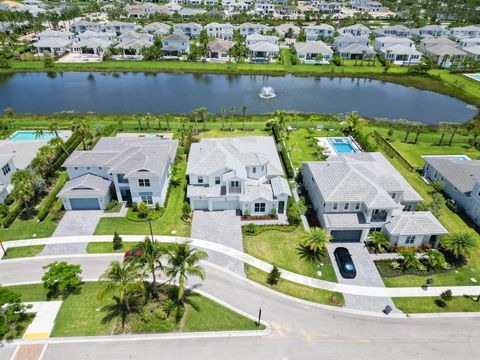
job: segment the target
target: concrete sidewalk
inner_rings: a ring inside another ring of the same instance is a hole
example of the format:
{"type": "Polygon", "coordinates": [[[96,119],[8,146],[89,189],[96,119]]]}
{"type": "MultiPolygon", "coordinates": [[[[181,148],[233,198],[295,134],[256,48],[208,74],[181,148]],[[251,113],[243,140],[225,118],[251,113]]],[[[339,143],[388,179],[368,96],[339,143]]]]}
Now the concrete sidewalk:
{"type": "Polygon", "coordinates": [[[49,301],[47,302],[37,302],[25,303],[32,306],[32,308],[27,310],[27,313],[36,313],[35,317],[26,330],[23,339],[30,339],[47,338],[49,337],[54,326],[55,320],[58,313],[62,304],[62,301],[49,301]]]}

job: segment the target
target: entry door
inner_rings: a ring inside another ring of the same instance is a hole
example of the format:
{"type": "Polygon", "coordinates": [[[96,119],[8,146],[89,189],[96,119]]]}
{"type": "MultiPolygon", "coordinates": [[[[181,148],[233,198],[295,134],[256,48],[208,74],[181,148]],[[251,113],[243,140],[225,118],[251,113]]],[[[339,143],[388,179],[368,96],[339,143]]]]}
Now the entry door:
{"type": "Polygon", "coordinates": [[[284,212],[285,203],[284,201],[280,201],[279,204],[278,212],[279,214],[283,214],[284,212]]]}

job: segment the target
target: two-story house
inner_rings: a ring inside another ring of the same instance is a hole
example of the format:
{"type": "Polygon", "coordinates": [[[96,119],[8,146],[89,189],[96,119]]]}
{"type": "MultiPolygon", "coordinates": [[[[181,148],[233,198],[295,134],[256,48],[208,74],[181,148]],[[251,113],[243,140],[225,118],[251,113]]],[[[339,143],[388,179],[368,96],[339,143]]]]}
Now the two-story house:
{"type": "Polygon", "coordinates": [[[205,28],[207,32],[209,38],[214,38],[226,40],[232,40],[233,36],[234,26],[228,23],[219,23],[213,22],[206,25],[205,28]]]}
{"type": "Polygon", "coordinates": [[[263,34],[267,32],[269,28],[265,25],[263,24],[254,23],[256,24],[250,23],[244,23],[240,25],[239,24],[238,28],[240,35],[245,36],[245,37],[249,35],[256,34],[263,34]]]}
{"type": "Polygon", "coordinates": [[[173,25],[173,32],[176,33],[182,33],[187,36],[193,38],[191,37],[195,38],[199,36],[203,28],[202,25],[196,23],[190,22],[192,23],[178,23],[173,25]]]}
{"type": "Polygon", "coordinates": [[[105,209],[113,194],[121,202],[143,202],[150,206],[164,205],[169,184],[171,166],[175,159],[178,142],[174,140],[167,140],[156,138],[147,138],[110,137],[101,139],[91,151],[74,151],[64,163],[70,178],[57,196],[62,199],[65,210],[105,209]]]}
{"type": "Polygon", "coordinates": [[[243,214],[260,215],[271,214],[273,210],[280,214],[286,214],[288,198],[291,194],[287,180],[283,176],[282,166],[272,137],[262,136],[254,136],[252,137],[222,138],[206,138],[197,143],[192,143],[186,173],[188,177],[187,195],[193,210],[238,210],[243,214]]]}
{"type": "Polygon", "coordinates": [[[190,38],[182,33],[174,33],[167,36],[162,39],[162,51],[165,56],[180,56],[184,54],[188,54],[190,49],[190,38]]]}
{"type": "Polygon", "coordinates": [[[387,160],[381,153],[348,153],[340,155],[330,156],[326,162],[307,162],[302,165],[302,179],[321,226],[327,230],[333,237],[333,242],[360,242],[365,241],[369,233],[375,231],[381,231],[387,234],[392,246],[419,246],[429,243],[436,247],[441,237],[448,232],[430,212],[421,211],[415,212],[416,205],[423,200],[419,195],[387,160]]]}
{"type": "Polygon", "coordinates": [[[303,28],[305,32],[306,37],[306,41],[309,41],[324,40],[328,37],[334,36],[333,35],[335,30],[333,26],[326,24],[320,24],[318,25],[311,25],[304,27],[303,28]]]}
{"type": "Polygon", "coordinates": [[[0,157],[0,203],[3,203],[11,191],[12,187],[10,183],[10,179],[13,174],[16,170],[15,165],[13,161],[13,154],[1,154],[0,157]]]}

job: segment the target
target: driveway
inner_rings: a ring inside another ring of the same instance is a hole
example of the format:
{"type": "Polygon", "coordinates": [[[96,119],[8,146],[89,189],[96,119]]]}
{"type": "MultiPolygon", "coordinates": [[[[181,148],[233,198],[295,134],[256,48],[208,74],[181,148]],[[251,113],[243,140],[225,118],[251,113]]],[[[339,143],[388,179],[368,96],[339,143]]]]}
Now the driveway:
{"type": "MultiPolygon", "coordinates": [[[[194,211],[193,216],[191,234],[192,238],[200,239],[218,243],[227,246],[243,251],[242,233],[240,219],[235,210],[227,210],[223,211],[194,211]]],[[[213,251],[207,251],[209,255],[208,261],[220,266],[224,267],[238,274],[244,275],[243,267],[243,263],[222,254],[217,253],[213,251]]]]}
{"type": "MultiPolygon", "coordinates": [[[[384,287],[383,281],[364,243],[335,243],[327,245],[327,249],[333,264],[339,283],[354,285],[384,287]],[[338,247],[344,247],[348,249],[351,255],[357,271],[357,276],[353,279],[347,279],[343,278],[339,271],[333,252],[338,247]]],[[[391,298],[386,298],[372,297],[344,294],[346,307],[354,309],[367,311],[380,312],[384,309],[386,305],[390,305],[396,313],[401,311],[396,309],[391,298]]]]}
{"type": "MultiPolygon", "coordinates": [[[[83,210],[81,211],[67,211],[61,220],[52,236],[53,237],[84,235],[92,235],[103,213],[103,210],[83,210]]],[[[46,245],[43,251],[38,255],[50,255],[73,254],[79,254],[86,253],[86,243],[67,244],[58,244],[46,245]]]]}

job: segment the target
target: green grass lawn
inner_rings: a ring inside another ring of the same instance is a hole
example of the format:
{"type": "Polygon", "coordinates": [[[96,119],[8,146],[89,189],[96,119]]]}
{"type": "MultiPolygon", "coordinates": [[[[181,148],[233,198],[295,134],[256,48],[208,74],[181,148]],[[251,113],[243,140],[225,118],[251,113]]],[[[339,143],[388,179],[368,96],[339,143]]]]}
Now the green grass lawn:
{"type": "Polygon", "coordinates": [[[303,231],[300,227],[291,233],[278,231],[267,231],[256,236],[244,236],[243,244],[245,252],[264,261],[271,263],[282,269],[307,276],[335,282],[337,281],[335,273],[327,253],[322,267],[315,263],[300,258],[297,249],[302,241],[303,231]],[[322,275],[318,275],[317,271],[321,271],[322,275]]]}
{"type": "MultiPolygon", "coordinates": [[[[182,180],[180,185],[175,187],[170,186],[168,202],[163,216],[152,222],[153,233],[160,235],[172,235],[172,231],[176,231],[176,236],[190,236],[190,224],[181,220],[181,212],[185,197],[184,187],[186,183],[185,173],[186,169],[186,162],[185,155],[181,155],[179,163],[179,176],[182,180]]],[[[132,234],[149,234],[150,232],[147,221],[141,222],[134,222],[124,218],[101,218],[95,231],[95,235],[107,235],[112,234],[115,230],[119,235],[132,234]]]]}
{"type": "Polygon", "coordinates": [[[36,238],[43,238],[50,237],[53,233],[57,227],[57,223],[53,219],[53,215],[48,215],[46,219],[42,222],[40,224],[36,218],[29,220],[23,220],[18,218],[11,224],[9,228],[5,229],[0,229],[0,238],[6,241],[13,240],[27,239],[36,238]]]}
{"type": "Polygon", "coordinates": [[[245,265],[245,272],[248,278],[253,281],[290,296],[313,302],[336,306],[343,306],[344,302],[344,299],[342,294],[298,284],[281,278],[276,286],[269,285],[266,281],[268,274],[260,270],[248,265],[245,265]]]}
{"type": "Polygon", "coordinates": [[[437,302],[440,298],[438,297],[422,297],[400,298],[393,298],[395,306],[405,313],[410,314],[416,313],[461,312],[480,312],[480,302],[475,302],[476,298],[467,297],[454,297],[451,301],[447,303],[447,307],[439,306],[437,302]]]}
{"type": "Polygon", "coordinates": [[[0,335],[0,340],[6,339],[5,340],[21,339],[23,336],[26,330],[36,315],[32,313],[27,313],[22,315],[20,320],[14,325],[11,327],[10,331],[6,333],[3,337],[3,339],[0,335]]]}
{"type": "MultiPolygon", "coordinates": [[[[132,331],[137,332],[168,332],[180,330],[185,331],[209,331],[232,330],[250,330],[256,328],[254,322],[214,302],[197,294],[192,294],[189,300],[193,305],[187,305],[181,329],[176,324],[153,317],[148,321],[136,316],[132,322],[132,331]]],[[[112,322],[103,322],[104,312],[100,311],[101,307],[110,303],[112,298],[106,297],[102,300],[97,299],[97,295],[101,284],[93,281],[82,285],[80,294],[71,295],[65,299],[57,316],[51,337],[76,336],[89,336],[108,335],[112,333],[113,326],[112,322]]],[[[9,289],[20,293],[23,301],[46,301],[46,294],[41,284],[6,287],[9,289]]]]}
{"type": "Polygon", "coordinates": [[[7,250],[7,255],[2,256],[2,259],[9,259],[27,257],[31,257],[35,256],[39,253],[44,249],[45,245],[33,245],[31,246],[27,246],[17,247],[11,248],[7,250]]]}
{"type": "MultiPolygon", "coordinates": [[[[134,249],[137,243],[133,242],[123,242],[122,248],[119,250],[113,250],[113,242],[99,242],[95,243],[89,243],[86,249],[87,253],[95,254],[102,253],[123,253],[128,251],[134,249]]],[[[166,248],[169,246],[169,243],[160,243],[160,246],[166,248]]]]}

